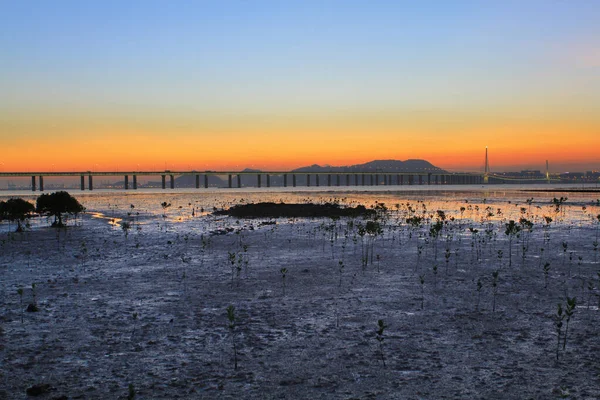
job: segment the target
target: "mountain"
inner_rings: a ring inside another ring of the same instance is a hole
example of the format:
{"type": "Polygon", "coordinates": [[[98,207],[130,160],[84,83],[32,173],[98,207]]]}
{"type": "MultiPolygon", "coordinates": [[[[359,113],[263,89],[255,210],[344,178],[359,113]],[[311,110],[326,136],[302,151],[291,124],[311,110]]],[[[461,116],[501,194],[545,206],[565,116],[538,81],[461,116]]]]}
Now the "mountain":
{"type": "Polygon", "coordinates": [[[299,168],[292,171],[293,172],[346,172],[350,173],[355,172],[379,172],[398,173],[437,172],[442,173],[446,171],[433,165],[426,160],[416,159],[405,160],[407,161],[393,160],[376,160],[365,163],[348,166],[332,167],[334,166],[320,166],[316,164],[309,166],[299,168]]]}

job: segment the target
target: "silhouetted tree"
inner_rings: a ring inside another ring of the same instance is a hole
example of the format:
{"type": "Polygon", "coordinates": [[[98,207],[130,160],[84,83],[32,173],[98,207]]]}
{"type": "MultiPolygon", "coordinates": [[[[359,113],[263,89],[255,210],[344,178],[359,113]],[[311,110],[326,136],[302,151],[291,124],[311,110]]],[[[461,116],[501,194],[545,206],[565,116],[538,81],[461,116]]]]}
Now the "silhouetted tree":
{"type": "Polygon", "coordinates": [[[4,202],[5,201],[0,202],[0,219],[4,219],[15,222],[17,223],[17,227],[16,232],[23,232],[23,223],[26,219],[30,217],[35,210],[34,205],[22,199],[18,198],[12,198],[4,202]]]}
{"type": "Polygon", "coordinates": [[[84,211],[84,207],[78,202],[78,200],[65,191],[61,191],[42,195],[37,198],[36,209],[41,215],[54,216],[54,221],[51,226],[58,227],[64,227],[63,218],[63,214],[77,214],[84,211]]]}

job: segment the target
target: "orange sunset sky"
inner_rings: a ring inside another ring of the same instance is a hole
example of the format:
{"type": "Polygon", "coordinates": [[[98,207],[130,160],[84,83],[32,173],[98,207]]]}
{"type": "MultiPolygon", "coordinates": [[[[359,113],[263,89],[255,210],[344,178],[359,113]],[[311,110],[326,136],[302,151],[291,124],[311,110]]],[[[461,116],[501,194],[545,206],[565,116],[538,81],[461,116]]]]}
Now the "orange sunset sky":
{"type": "Polygon", "coordinates": [[[0,136],[0,172],[14,171],[133,170],[234,170],[248,167],[284,171],[311,164],[348,165],[378,159],[423,159],[450,171],[483,171],[485,149],[488,145],[492,171],[543,169],[549,159],[551,172],[600,170],[600,7],[593,2],[480,2],[380,2],[248,2],[178,3],[156,2],[78,2],[36,3],[35,8],[17,2],[4,6],[6,24],[0,26],[0,136]]]}

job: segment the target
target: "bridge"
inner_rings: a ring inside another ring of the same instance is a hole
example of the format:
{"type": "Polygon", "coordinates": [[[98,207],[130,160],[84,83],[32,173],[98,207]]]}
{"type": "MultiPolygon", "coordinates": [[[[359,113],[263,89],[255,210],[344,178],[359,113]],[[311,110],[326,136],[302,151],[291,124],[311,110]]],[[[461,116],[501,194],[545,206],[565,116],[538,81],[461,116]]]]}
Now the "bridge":
{"type": "Polygon", "coordinates": [[[134,171],[112,172],[107,171],[57,172],[0,172],[0,178],[6,178],[31,177],[31,191],[44,191],[44,177],[80,177],[80,190],[86,190],[86,180],[88,190],[93,190],[93,183],[94,177],[123,177],[123,188],[137,190],[139,176],[160,176],[163,189],[175,189],[175,176],[195,176],[195,188],[209,188],[209,176],[227,176],[227,188],[237,187],[242,188],[242,176],[256,176],[256,187],[271,187],[271,177],[279,177],[279,186],[286,187],[295,187],[301,182],[305,187],[316,186],[335,186],[422,185],[478,185],[484,183],[484,175],[469,173],[450,173],[442,171],[424,172],[389,172],[383,171],[343,172],[338,171],[332,172],[262,171],[166,171],[134,171]]]}

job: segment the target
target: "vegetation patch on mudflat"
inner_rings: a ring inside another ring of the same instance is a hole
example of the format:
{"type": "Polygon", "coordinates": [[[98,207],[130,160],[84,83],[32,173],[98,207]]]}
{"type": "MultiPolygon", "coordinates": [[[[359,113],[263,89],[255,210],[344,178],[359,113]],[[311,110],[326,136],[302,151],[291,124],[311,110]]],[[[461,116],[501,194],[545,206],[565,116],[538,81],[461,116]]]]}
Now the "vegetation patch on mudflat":
{"type": "Polygon", "coordinates": [[[242,218],[279,218],[283,217],[290,218],[298,218],[302,217],[307,218],[332,217],[370,217],[375,215],[375,210],[369,209],[362,205],[354,207],[343,207],[335,203],[316,204],[310,203],[303,204],[299,203],[291,204],[267,202],[250,204],[237,205],[225,210],[216,211],[215,214],[220,215],[227,215],[242,218]]]}

